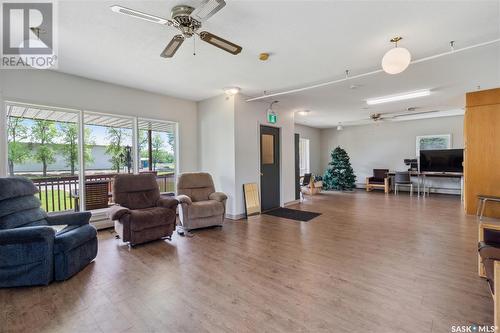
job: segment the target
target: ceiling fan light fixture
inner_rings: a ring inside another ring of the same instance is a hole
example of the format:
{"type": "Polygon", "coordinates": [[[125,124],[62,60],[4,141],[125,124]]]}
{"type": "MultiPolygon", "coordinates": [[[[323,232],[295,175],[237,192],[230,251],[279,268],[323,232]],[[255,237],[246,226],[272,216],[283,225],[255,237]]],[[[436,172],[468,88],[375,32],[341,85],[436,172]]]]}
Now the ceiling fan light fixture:
{"type": "Polygon", "coordinates": [[[431,92],[430,89],[423,89],[421,90],[413,91],[400,94],[384,96],[380,97],[366,99],[366,103],[369,105],[373,105],[391,102],[399,101],[416,98],[422,97],[429,96],[431,92]]]}
{"type": "Polygon", "coordinates": [[[403,38],[401,37],[395,37],[391,39],[391,42],[395,44],[394,48],[386,52],[382,59],[382,67],[385,72],[392,75],[400,73],[407,69],[411,61],[411,54],[406,48],[398,47],[397,43],[403,38]]]}
{"type": "Polygon", "coordinates": [[[229,87],[224,89],[225,94],[229,96],[233,96],[237,94],[241,91],[241,88],[237,87],[229,87]]]}

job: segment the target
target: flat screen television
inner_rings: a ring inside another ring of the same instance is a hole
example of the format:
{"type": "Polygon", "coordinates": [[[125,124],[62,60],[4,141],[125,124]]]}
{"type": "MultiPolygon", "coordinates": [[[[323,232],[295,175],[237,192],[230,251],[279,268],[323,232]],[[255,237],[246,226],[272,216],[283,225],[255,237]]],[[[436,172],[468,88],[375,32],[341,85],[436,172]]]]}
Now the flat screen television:
{"type": "Polygon", "coordinates": [[[463,149],[445,149],[443,150],[420,150],[420,154],[419,165],[421,172],[463,172],[463,149]]]}

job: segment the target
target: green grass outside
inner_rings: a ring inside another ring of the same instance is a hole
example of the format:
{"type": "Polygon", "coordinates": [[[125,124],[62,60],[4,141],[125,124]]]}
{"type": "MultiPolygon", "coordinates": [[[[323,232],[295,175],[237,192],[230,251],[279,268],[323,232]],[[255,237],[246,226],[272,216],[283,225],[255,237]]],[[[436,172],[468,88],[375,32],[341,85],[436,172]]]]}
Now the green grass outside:
{"type": "Polygon", "coordinates": [[[73,204],[72,201],[73,200],[70,196],[69,192],[61,190],[49,190],[45,191],[41,191],[39,197],[42,203],[42,208],[48,212],[58,211],[69,210],[73,209],[71,205],[73,204]],[[66,200],[66,207],[65,209],[64,202],[66,200]],[[53,203],[52,194],[54,197],[54,201],[53,203]]]}

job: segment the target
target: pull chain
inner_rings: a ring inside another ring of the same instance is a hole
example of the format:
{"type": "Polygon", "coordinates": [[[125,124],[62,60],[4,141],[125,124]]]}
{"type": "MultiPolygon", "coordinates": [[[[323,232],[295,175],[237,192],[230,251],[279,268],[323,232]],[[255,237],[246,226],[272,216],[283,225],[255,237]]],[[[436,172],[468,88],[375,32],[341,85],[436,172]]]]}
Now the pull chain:
{"type": "Polygon", "coordinates": [[[196,36],[193,36],[193,56],[196,56],[196,36]]]}

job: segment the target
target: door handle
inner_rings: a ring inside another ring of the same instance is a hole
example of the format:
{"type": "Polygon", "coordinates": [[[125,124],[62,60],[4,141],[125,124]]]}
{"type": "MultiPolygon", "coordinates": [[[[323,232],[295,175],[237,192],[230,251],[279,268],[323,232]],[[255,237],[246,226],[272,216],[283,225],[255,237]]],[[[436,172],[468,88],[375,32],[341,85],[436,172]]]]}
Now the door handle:
{"type": "Polygon", "coordinates": [[[260,171],[260,176],[264,176],[265,175],[261,172],[260,171]]]}

